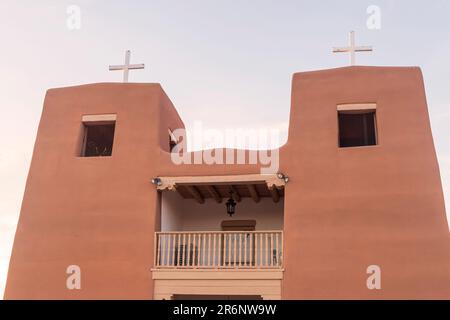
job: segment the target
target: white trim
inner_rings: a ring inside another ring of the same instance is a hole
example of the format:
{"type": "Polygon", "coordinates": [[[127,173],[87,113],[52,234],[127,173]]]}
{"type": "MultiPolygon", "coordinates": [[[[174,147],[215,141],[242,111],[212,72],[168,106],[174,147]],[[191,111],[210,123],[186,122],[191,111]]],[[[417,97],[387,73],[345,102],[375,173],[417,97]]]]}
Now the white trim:
{"type": "Polygon", "coordinates": [[[152,268],[151,271],[153,280],[183,280],[217,279],[224,280],[237,279],[258,280],[256,279],[265,280],[271,279],[274,280],[279,280],[283,279],[283,275],[284,269],[257,269],[253,270],[249,269],[233,269],[227,270],[219,269],[200,269],[202,270],[194,269],[186,269],[182,270],[178,269],[167,270],[163,270],[152,268]]]}
{"type": "Polygon", "coordinates": [[[377,103],[360,103],[358,104],[338,104],[337,106],[337,110],[340,111],[348,111],[367,110],[376,110],[377,105],[375,104],[377,103]]]}
{"type": "Polygon", "coordinates": [[[83,115],[82,117],[82,121],[83,123],[90,122],[99,122],[116,121],[117,114],[98,114],[96,115],[83,115]]]}

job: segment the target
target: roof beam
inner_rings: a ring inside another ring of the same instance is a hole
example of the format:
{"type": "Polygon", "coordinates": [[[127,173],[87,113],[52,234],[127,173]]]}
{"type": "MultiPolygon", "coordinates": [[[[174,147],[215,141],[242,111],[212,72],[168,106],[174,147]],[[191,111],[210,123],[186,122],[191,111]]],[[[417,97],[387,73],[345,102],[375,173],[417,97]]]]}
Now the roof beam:
{"type": "Polygon", "coordinates": [[[233,175],[211,176],[184,176],[162,177],[157,177],[160,182],[156,185],[158,190],[173,190],[175,185],[183,186],[184,185],[216,185],[214,186],[223,185],[243,185],[264,183],[270,186],[274,185],[278,187],[282,187],[286,184],[285,180],[281,179],[275,174],[249,174],[245,175],[233,175]]]}
{"type": "Polygon", "coordinates": [[[273,186],[269,188],[270,193],[272,198],[275,203],[279,202],[280,196],[276,187],[274,186],[273,186]]]}
{"type": "Polygon", "coordinates": [[[203,204],[205,201],[203,197],[199,191],[195,186],[187,185],[185,186],[188,191],[194,198],[198,203],[203,204]]]}
{"type": "Polygon", "coordinates": [[[230,185],[230,191],[231,191],[234,198],[237,202],[240,202],[241,201],[241,197],[236,188],[232,185],[230,185]]]}
{"type": "Polygon", "coordinates": [[[212,185],[206,185],[206,187],[208,191],[218,204],[222,202],[222,198],[221,196],[218,192],[216,188],[212,185]]]}
{"type": "Polygon", "coordinates": [[[247,187],[251,196],[253,200],[257,203],[260,201],[260,197],[256,189],[255,185],[251,184],[250,183],[247,187]]]}

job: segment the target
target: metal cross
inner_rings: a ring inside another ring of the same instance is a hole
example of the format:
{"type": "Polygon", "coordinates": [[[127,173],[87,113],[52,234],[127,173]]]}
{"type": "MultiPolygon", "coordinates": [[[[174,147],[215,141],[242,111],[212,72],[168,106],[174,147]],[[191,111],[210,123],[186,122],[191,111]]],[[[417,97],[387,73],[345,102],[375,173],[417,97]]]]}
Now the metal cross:
{"type": "Polygon", "coordinates": [[[370,46],[355,46],[355,38],[354,31],[351,31],[349,35],[349,46],[347,47],[334,47],[333,49],[333,53],[337,53],[348,52],[350,53],[350,64],[351,66],[355,65],[355,53],[358,52],[362,52],[373,51],[373,48],[370,46]]]}
{"type": "Polygon", "coordinates": [[[144,64],[130,64],[130,57],[131,53],[129,49],[126,52],[124,65],[117,65],[109,66],[109,70],[112,71],[123,70],[124,74],[123,75],[123,81],[124,83],[128,82],[129,70],[140,69],[144,69],[144,64]]]}

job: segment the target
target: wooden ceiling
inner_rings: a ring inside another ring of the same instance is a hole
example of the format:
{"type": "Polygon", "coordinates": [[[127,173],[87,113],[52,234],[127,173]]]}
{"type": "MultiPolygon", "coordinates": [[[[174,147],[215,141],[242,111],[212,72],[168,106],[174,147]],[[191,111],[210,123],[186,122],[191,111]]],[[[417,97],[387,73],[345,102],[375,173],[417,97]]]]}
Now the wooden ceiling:
{"type": "Polygon", "coordinates": [[[156,177],[152,179],[152,183],[156,186],[157,190],[164,191],[164,190],[177,191],[183,198],[190,199],[194,199],[199,203],[204,203],[206,199],[211,198],[220,203],[232,196],[237,203],[243,198],[252,198],[255,202],[259,202],[261,198],[271,198],[275,202],[279,202],[280,198],[284,197],[284,188],[289,179],[282,173],[277,174],[253,174],[233,175],[211,176],[176,176],[156,177]]]}
{"type": "Polygon", "coordinates": [[[255,202],[259,202],[261,198],[270,197],[274,202],[278,202],[282,196],[284,197],[284,187],[274,187],[270,188],[264,183],[250,183],[248,184],[216,184],[218,185],[210,184],[177,184],[176,190],[184,199],[194,199],[199,203],[204,203],[204,200],[212,198],[219,203],[229,198],[231,193],[235,201],[239,202],[243,198],[252,198],[255,202]]]}

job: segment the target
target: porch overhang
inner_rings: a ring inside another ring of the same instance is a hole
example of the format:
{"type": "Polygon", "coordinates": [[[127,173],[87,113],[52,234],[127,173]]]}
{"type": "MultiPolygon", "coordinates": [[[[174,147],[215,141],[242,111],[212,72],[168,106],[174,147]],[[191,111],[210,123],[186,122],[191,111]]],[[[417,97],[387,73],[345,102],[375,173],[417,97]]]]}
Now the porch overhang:
{"type": "Polygon", "coordinates": [[[276,174],[247,174],[239,175],[199,176],[159,176],[152,179],[152,183],[155,184],[157,190],[164,191],[164,190],[177,191],[185,198],[193,198],[200,203],[204,203],[204,198],[214,198],[219,204],[222,200],[231,191],[236,201],[240,201],[242,197],[250,197],[257,203],[261,197],[272,197],[274,202],[278,202],[280,198],[284,196],[284,187],[288,181],[288,177],[280,172],[276,174]]]}

